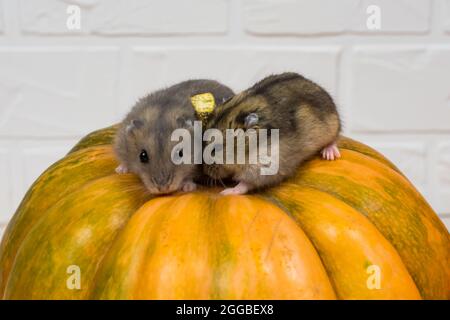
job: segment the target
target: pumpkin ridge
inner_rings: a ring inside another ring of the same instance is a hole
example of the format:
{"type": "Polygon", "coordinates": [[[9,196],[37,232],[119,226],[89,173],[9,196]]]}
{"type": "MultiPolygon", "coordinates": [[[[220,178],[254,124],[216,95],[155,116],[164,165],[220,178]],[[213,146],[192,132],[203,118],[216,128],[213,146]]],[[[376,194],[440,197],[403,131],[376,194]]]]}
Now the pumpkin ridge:
{"type": "MultiPolygon", "coordinates": [[[[378,161],[378,159],[372,157],[365,154],[362,154],[356,151],[349,149],[345,151],[354,156],[366,159],[364,160],[381,167],[381,169],[387,171],[391,175],[400,180],[402,186],[406,187],[401,189],[401,190],[416,198],[420,198],[427,207],[431,208],[427,202],[414,186],[410,182],[406,176],[391,167],[385,163],[378,161]],[[411,190],[408,190],[407,186],[409,186],[411,190]]],[[[445,226],[439,219],[432,215],[421,215],[428,219],[438,228],[446,230],[445,226]]],[[[364,166],[365,170],[370,170],[379,176],[383,176],[376,170],[375,170],[369,166],[364,166]]],[[[353,166],[358,166],[359,164],[348,160],[344,158],[337,161],[345,161],[349,163],[353,166]]],[[[298,175],[302,173],[299,171],[294,179],[296,179],[294,184],[298,183],[301,184],[301,176],[298,180],[298,175]]],[[[317,166],[311,169],[315,172],[319,167],[317,166]]],[[[421,211],[420,214],[424,214],[421,211]]]]}
{"type": "Polygon", "coordinates": [[[111,241],[109,246],[105,249],[105,253],[104,254],[100,259],[97,265],[93,279],[93,288],[89,294],[88,299],[95,299],[95,289],[97,281],[100,277],[99,273],[104,269],[103,264],[105,263],[105,259],[112,253],[110,253],[116,242],[120,237],[122,233],[126,227],[129,221],[135,213],[142,209],[143,206],[148,202],[152,200],[153,199],[149,199],[148,201],[144,203],[138,208],[136,210],[129,218],[127,222],[125,223],[119,228],[111,241]]]}
{"type": "MultiPolygon", "coordinates": [[[[422,296],[426,298],[431,298],[437,296],[441,296],[439,292],[435,293],[429,290],[429,279],[423,279],[424,274],[418,272],[421,268],[415,266],[416,257],[417,253],[411,256],[409,244],[404,251],[405,238],[400,243],[398,235],[402,236],[394,227],[391,231],[382,227],[384,221],[374,216],[374,208],[368,211],[360,204],[356,200],[357,196],[352,194],[356,191],[364,188],[378,199],[377,193],[384,198],[383,204],[388,206],[389,203],[385,195],[392,199],[397,197],[385,189],[383,196],[377,188],[367,186],[355,181],[348,176],[342,177],[336,175],[336,170],[331,168],[325,169],[323,165],[319,166],[310,165],[308,170],[304,170],[304,175],[299,171],[294,184],[305,186],[325,192],[346,203],[367,217],[374,225],[394,246],[404,261],[406,266],[420,291],[422,296]],[[336,186],[346,185],[345,193],[341,188],[336,190],[336,186]],[[326,185],[320,181],[327,181],[326,185]],[[341,182],[335,179],[341,179],[341,182]],[[392,233],[393,230],[398,233],[392,233]]],[[[379,163],[377,160],[360,153],[352,151],[346,151],[351,157],[346,159],[344,154],[342,159],[337,161],[345,161],[350,164],[346,167],[350,167],[354,171],[359,164],[353,162],[358,158],[360,162],[362,159],[377,166],[364,165],[364,170],[368,170],[374,175],[382,177],[390,183],[395,184],[395,190],[399,192],[404,192],[410,199],[414,199],[423,206],[422,210],[416,210],[414,211],[421,220],[416,223],[418,228],[425,228],[424,221],[431,223],[435,229],[442,233],[442,236],[448,238],[448,233],[436,216],[428,214],[432,210],[420,194],[415,188],[408,188],[409,182],[404,176],[383,163],[379,163]],[[379,172],[381,168],[389,174],[379,172]],[[391,179],[389,175],[393,175],[391,179]]],[[[430,244],[428,241],[422,241],[415,246],[418,248],[429,248],[430,244]]],[[[401,209],[405,204],[398,201],[395,205],[405,212],[408,209],[401,209]]],[[[441,277],[449,281],[449,274],[441,271],[441,277]]],[[[412,218],[405,219],[409,226],[410,226],[416,221],[412,218]]],[[[434,254],[428,258],[433,259],[440,255],[434,254]]],[[[427,256],[433,253],[430,251],[426,251],[427,256]]],[[[433,278],[438,279],[436,274],[432,274],[433,278]]],[[[378,183],[384,186],[385,181],[378,183]]],[[[365,179],[364,182],[370,181],[370,179],[365,179]]],[[[435,283],[440,283],[436,279],[435,283]]],[[[355,170],[353,174],[358,173],[355,170]]],[[[447,295],[450,294],[447,289],[447,295]]]]}
{"type": "Polygon", "coordinates": [[[400,174],[404,176],[402,172],[390,161],[383,155],[381,153],[366,145],[344,136],[339,136],[338,143],[339,149],[349,150],[368,157],[377,161],[389,167],[400,174]]]}
{"type": "Polygon", "coordinates": [[[126,279],[124,275],[117,272],[115,257],[120,254],[124,258],[129,252],[130,248],[123,245],[124,239],[129,239],[129,233],[133,231],[135,233],[130,241],[134,242],[139,240],[140,249],[139,254],[134,254],[135,258],[138,259],[130,270],[129,274],[138,274],[143,275],[147,266],[151,261],[155,244],[151,244],[156,240],[151,235],[157,234],[165,217],[165,211],[175,199],[174,197],[155,197],[143,204],[130,218],[111,243],[96,274],[96,282],[103,285],[95,285],[91,294],[91,298],[96,299],[139,299],[142,294],[139,285],[140,278],[130,279],[126,279]],[[148,224],[155,215],[161,216],[157,223],[148,224]],[[145,261],[145,257],[151,256],[149,260],[145,261]],[[139,234],[136,236],[136,228],[138,228],[139,234]],[[148,213],[149,209],[153,212],[148,213]]]}
{"type": "MultiPolygon", "coordinates": [[[[210,254],[212,258],[212,276],[211,285],[212,287],[211,298],[216,300],[221,299],[227,296],[228,292],[225,292],[221,286],[221,268],[223,268],[221,261],[222,259],[231,262],[233,257],[231,253],[232,247],[228,241],[218,241],[219,236],[218,232],[226,234],[226,228],[221,228],[219,220],[215,216],[219,211],[217,204],[217,196],[214,195],[207,198],[206,204],[209,209],[208,212],[207,223],[210,229],[214,230],[216,233],[213,237],[208,238],[210,254]]],[[[228,239],[228,236],[221,236],[225,239],[228,239]]]]}
{"type": "MultiPolygon", "coordinates": [[[[355,285],[357,282],[347,279],[343,280],[342,275],[336,278],[340,273],[340,269],[336,269],[340,262],[338,257],[330,258],[335,246],[339,247],[344,242],[334,239],[332,249],[323,246],[324,236],[325,231],[321,231],[324,227],[320,223],[331,224],[338,229],[340,218],[339,210],[344,210],[344,221],[355,223],[357,222],[352,220],[355,218],[359,221],[354,231],[351,231],[351,224],[342,229],[343,235],[358,231],[367,229],[366,231],[380,239],[376,242],[380,245],[383,245],[383,253],[390,252],[391,258],[387,258],[375,252],[371,246],[366,247],[366,254],[372,254],[372,259],[376,257],[383,265],[389,262],[394,264],[397,273],[394,279],[391,275],[391,280],[398,282],[396,286],[398,293],[405,294],[405,296],[393,296],[398,299],[411,298],[415,299],[420,298],[420,294],[416,285],[400,256],[389,240],[372,224],[370,220],[359,212],[338,199],[330,201],[334,197],[325,192],[305,186],[291,185],[288,187],[281,187],[274,191],[275,196],[279,197],[284,206],[294,214],[296,223],[303,227],[304,231],[318,252],[320,257],[325,258],[328,262],[323,261],[325,267],[340,299],[352,299],[357,287],[348,288],[349,285],[355,285]],[[318,199],[322,200],[330,198],[319,205],[315,210],[317,215],[320,211],[320,215],[329,218],[324,220],[313,220],[317,218],[311,213],[318,204],[314,205],[314,201],[318,199]],[[328,206],[333,206],[332,210],[323,208],[328,206]],[[336,207],[337,203],[341,203],[340,208],[336,207]],[[301,197],[302,194],[308,195],[308,197],[301,197]],[[347,210],[343,208],[351,208],[351,212],[347,210]],[[335,215],[338,220],[333,221],[335,215]],[[349,291],[353,294],[349,296],[349,291]],[[372,248],[367,252],[368,248],[372,248]],[[353,216],[354,218],[348,219],[353,216]]],[[[345,253],[354,255],[359,246],[364,243],[361,238],[357,242],[353,242],[354,246],[351,251],[345,253]]],[[[346,267],[354,267],[356,257],[352,257],[352,265],[346,267]]],[[[371,262],[366,260],[363,265],[372,264],[371,262]]],[[[385,292],[390,295],[392,288],[385,292]]],[[[382,298],[390,298],[383,293],[382,298]]],[[[376,291],[372,294],[379,298],[376,291]]],[[[371,238],[365,238],[368,244],[371,238]]],[[[347,277],[353,277],[353,274],[347,274],[347,277]]],[[[361,292],[357,295],[361,296],[365,292],[361,292]]],[[[375,297],[370,295],[365,298],[371,297],[375,297]]]]}
{"type": "MultiPolygon", "coordinates": [[[[291,210],[281,201],[272,195],[265,193],[258,195],[258,196],[272,203],[286,213],[293,222],[297,224],[300,229],[307,235],[308,239],[310,239],[308,234],[296,220],[291,210]]],[[[338,297],[338,292],[336,286],[336,284],[328,269],[325,265],[323,260],[322,255],[318,250],[314,244],[313,245],[314,249],[316,252],[326,273],[332,287],[332,289],[336,297],[338,297]]],[[[295,186],[294,184],[291,185],[295,186]]]]}
{"type": "MultiPolygon", "coordinates": [[[[289,252],[294,244],[293,240],[285,238],[286,227],[290,230],[292,236],[299,240],[302,239],[300,243],[295,242],[295,246],[300,245],[298,254],[304,259],[314,259],[309,261],[314,261],[315,265],[313,269],[318,271],[321,277],[323,276],[326,281],[326,286],[319,289],[320,294],[314,295],[319,299],[333,299],[336,297],[325,269],[315,248],[302,229],[293,221],[287,216],[285,212],[270,202],[250,196],[219,197],[222,202],[234,203],[234,206],[239,208],[239,223],[244,223],[248,218],[241,218],[242,215],[247,215],[251,212],[254,215],[241,229],[244,234],[242,240],[234,245],[239,247],[240,252],[244,253],[247,250],[251,250],[251,256],[242,259],[255,261],[255,265],[260,267],[253,271],[249,270],[250,274],[255,273],[259,275],[263,274],[264,268],[270,256],[270,265],[280,267],[279,264],[283,265],[286,261],[286,254],[291,259],[289,252]],[[266,240],[262,245],[260,253],[256,252],[254,247],[259,240],[255,238],[262,223],[269,223],[270,231],[264,236],[266,240]],[[242,200],[245,200],[250,207],[248,209],[242,207],[242,200]],[[272,253],[276,253],[277,260],[274,260],[272,253]],[[251,246],[246,247],[247,244],[251,246]]],[[[311,294],[305,295],[301,292],[311,285],[312,279],[308,279],[304,284],[306,287],[292,289],[292,284],[288,284],[292,291],[287,296],[291,298],[302,296],[305,298],[312,298],[311,294]]],[[[300,264],[296,273],[311,273],[309,264],[300,264]]],[[[271,271],[266,281],[270,281],[271,277],[280,275],[274,270],[274,276],[271,271]]],[[[226,205],[228,214],[235,209],[226,205]]],[[[265,283],[260,277],[258,282],[261,285],[265,283]]],[[[228,226],[232,231],[234,234],[233,226],[228,226]]],[[[269,297],[266,292],[263,297],[268,298],[269,297]]],[[[257,290],[268,290],[261,287],[257,290]]],[[[280,292],[287,290],[279,288],[280,292]]],[[[222,215],[226,214],[221,209],[222,215]]],[[[283,293],[286,297],[286,291],[283,293]]],[[[251,297],[245,296],[246,299],[251,297]]],[[[281,277],[286,277],[286,274],[281,277]]]]}
{"type": "MultiPolygon", "coordinates": [[[[197,196],[195,192],[194,193],[176,194],[168,196],[163,196],[163,198],[167,198],[167,202],[164,203],[164,205],[160,206],[157,211],[152,214],[161,216],[160,217],[151,230],[156,230],[155,235],[150,239],[152,243],[153,242],[151,246],[148,245],[150,241],[147,241],[146,252],[145,256],[147,257],[146,263],[141,263],[140,268],[140,274],[146,274],[145,270],[147,266],[152,264],[157,256],[155,257],[157,246],[161,240],[165,236],[159,231],[165,230],[170,226],[169,222],[173,219],[174,211],[173,207],[177,207],[181,204],[183,204],[191,198],[197,196]]],[[[146,292],[147,288],[143,287],[142,290],[137,298],[141,299],[146,296],[146,292]]],[[[157,299],[160,299],[159,294],[155,292],[153,296],[157,299]]],[[[148,232],[149,234],[152,232],[148,232]]]]}
{"type": "MultiPolygon", "coordinates": [[[[98,262],[102,253],[102,247],[108,246],[108,242],[103,237],[99,237],[99,232],[93,234],[88,231],[101,229],[103,233],[108,232],[106,237],[113,236],[114,230],[127,223],[128,218],[147,196],[142,194],[143,188],[134,177],[128,176],[117,177],[108,176],[91,183],[62,199],[55,205],[33,227],[27,235],[17,252],[5,292],[5,297],[16,298],[33,298],[33,294],[38,294],[39,290],[33,291],[28,288],[59,288],[59,295],[71,298],[84,297],[93,283],[88,281],[82,286],[82,290],[68,290],[64,287],[66,275],[62,276],[66,267],[73,264],[78,265],[83,273],[83,279],[92,279],[98,266],[98,262]],[[116,200],[113,205],[106,201],[101,202],[103,207],[99,206],[95,209],[84,204],[90,199],[97,200],[116,200]],[[17,269],[34,274],[33,280],[24,283],[17,269]],[[51,281],[42,282],[40,274],[51,270],[52,277],[51,281]],[[60,226],[46,236],[42,231],[53,225],[60,226]],[[29,248],[34,249],[34,258],[30,261],[26,254],[29,248]],[[66,249],[59,252],[52,250],[56,246],[62,247],[66,249]],[[97,188],[104,185],[109,187],[96,193],[97,188]],[[133,184],[134,188],[125,188],[129,184],[133,184]],[[91,257],[92,252],[98,253],[91,257]]],[[[55,290],[50,290],[50,295],[56,294],[55,290]]]]}
{"type": "MultiPolygon", "coordinates": [[[[321,191],[328,194],[345,203],[351,207],[358,211],[363,215],[367,217],[371,222],[373,222],[368,211],[359,207],[355,206],[355,204],[351,202],[347,199],[336,192],[334,192],[317,187],[306,184],[300,184],[300,185],[309,187],[316,190],[321,191]]],[[[419,281],[416,277],[415,273],[410,268],[410,266],[405,264],[407,269],[409,270],[412,277],[422,296],[426,297],[427,295],[422,286],[419,286],[419,281]]],[[[391,242],[396,248],[397,250],[397,244],[396,239],[393,239],[390,237],[388,238],[391,242]]],[[[375,223],[374,222],[374,226],[385,236],[385,232],[375,223]]],[[[297,185],[293,184],[294,188],[297,185]]]]}
{"type": "MultiPolygon", "coordinates": [[[[24,242],[27,241],[28,236],[32,233],[35,228],[39,226],[40,222],[44,219],[45,219],[46,215],[50,212],[52,207],[57,206],[61,202],[65,201],[66,197],[71,195],[67,194],[59,199],[47,209],[43,215],[37,218],[37,219],[31,227],[25,234],[20,243],[15,253],[12,257],[12,261],[9,272],[13,269],[17,256],[18,252],[20,251],[22,247],[24,242]]],[[[92,184],[101,179],[113,176],[113,174],[110,175],[96,178],[83,185],[78,189],[81,190],[89,186],[92,184]]],[[[5,285],[3,289],[4,290],[3,294],[6,295],[6,289],[8,285],[10,274],[8,273],[6,277],[5,285]]]]}
{"type": "MultiPolygon", "coordinates": [[[[54,177],[61,169],[65,173],[69,165],[79,165],[79,170],[85,170],[86,157],[90,155],[92,166],[98,166],[98,156],[103,157],[102,162],[104,168],[94,174],[94,180],[98,178],[103,178],[103,172],[109,171],[108,162],[112,160],[105,157],[110,153],[111,147],[93,147],[81,150],[52,164],[49,168],[42,173],[37,180],[33,183],[8,224],[0,244],[0,297],[3,296],[7,280],[17,252],[23,240],[26,236],[34,222],[31,217],[40,220],[41,216],[31,215],[30,212],[36,212],[35,207],[31,208],[30,205],[35,199],[39,199],[39,195],[47,192],[41,186],[49,188],[54,177]]],[[[75,190],[71,183],[63,192],[58,194],[54,201],[49,203],[47,196],[47,201],[44,206],[40,203],[43,208],[39,208],[44,216],[47,209],[53,205],[66,195],[70,194],[70,190],[75,190]]],[[[80,186],[84,186],[86,183],[81,182],[80,186]]],[[[53,190],[53,194],[57,193],[53,190]]]]}

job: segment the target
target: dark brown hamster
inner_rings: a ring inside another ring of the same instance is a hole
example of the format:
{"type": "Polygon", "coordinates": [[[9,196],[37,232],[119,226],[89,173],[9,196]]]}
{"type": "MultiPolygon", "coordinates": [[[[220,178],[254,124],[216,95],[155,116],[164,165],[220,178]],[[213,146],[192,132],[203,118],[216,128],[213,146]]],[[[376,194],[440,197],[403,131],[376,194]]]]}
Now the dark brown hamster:
{"type": "MultiPolygon", "coordinates": [[[[296,73],[284,73],[270,76],[257,83],[249,89],[235,96],[211,114],[207,127],[219,129],[225,137],[226,129],[240,129],[244,132],[254,129],[258,134],[263,129],[268,129],[267,146],[274,147],[271,135],[271,129],[279,129],[277,133],[279,141],[274,149],[278,160],[277,173],[262,175],[260,169],[268,165],[259,162],[250,164],[248,160],[249,156],[248,139],[245,140],[245,164],[218,164],[204,165],[204,172],[211,177],[216,179],[231,178],[239,183],[233,188],[224,189],[221,194],[243,194],[251,190],[274,185],[293,175],[300,164],[321,151],[324,158],[331,161],[340,156],[339,151],[335,143],[341,128],[340,118],[332,98],[322,87],[296,73]]],[[[227,139],[221,144],[214,141],[213,149],[225,150],[227,139]]]]}
{"type": "Polygon", "coordinates": [[[191,134],[193,129],[192,123],[199,119],[189,98],[198,94],[211,93],[218,105],[234,95],[233,91],[229,88],[216,81],[210,80],[188,80],[145,96],[138,101],[123,121],[116,136],[114,146],[115,152],[120,162],[116,172],[121,174],[131,172],[138,175],[151,194],[162,194],[174,192],[178,190],[191,191],[197,188],[194,180],[201,172],[201,167],[197,164],[175,164],[172,160],[172,152],[180,152],[180,157],[184,157],[180,151],[172,150],[177,143],[171,140],[171,136],[175,129],[186,128],[191,134]]]}

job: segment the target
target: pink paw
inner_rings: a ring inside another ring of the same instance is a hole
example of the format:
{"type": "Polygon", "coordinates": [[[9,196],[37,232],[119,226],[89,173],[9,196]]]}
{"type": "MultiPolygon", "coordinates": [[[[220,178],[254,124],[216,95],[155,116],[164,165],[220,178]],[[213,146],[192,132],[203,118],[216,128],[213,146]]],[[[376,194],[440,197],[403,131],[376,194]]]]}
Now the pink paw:
{"type": "Polygon", "coordinates": [[[334,160],[341,157],[341,155],[337,146],[336,143],[332,143],[326,147],[321,151],[322,157],[327,160],[334,160]]]}
{"type": "Polygon", "coordinates": [[[197,184],[192,181],[188,181],[184,183],[182,187],[182,191],[185,192],[191,192],[197,189],[197,184]]]}
{"type": "Polygon", "coordinates": [[[116,173],[121,174],[125,174],[129,172],[128,168],[124,165],[122,164],[120,165],[115,169],[116,173]]]}
{"type": "Polygon", "coordinates": [[[232,188],[228,188],[220,192],[220,194],[225,195],[240,195],[245,194],[249,191],[249,187],[246,183],[242,182],[239,182],[236,186],[232,188]]]}

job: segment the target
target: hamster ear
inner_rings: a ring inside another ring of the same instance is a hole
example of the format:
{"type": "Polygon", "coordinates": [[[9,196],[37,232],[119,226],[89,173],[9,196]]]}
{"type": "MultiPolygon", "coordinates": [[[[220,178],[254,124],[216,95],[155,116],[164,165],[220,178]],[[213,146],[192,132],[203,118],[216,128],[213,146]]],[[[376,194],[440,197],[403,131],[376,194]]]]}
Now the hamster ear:
{"type": "Polygon", "coordinates": [[[230,101],[233,97],[233,96],[229,97],[223,97],[220,103],[222,105],[230,101]]]}
{"type": "Polygon", "coordinates": [[[129,133],[133,131],[134,129],[138,129],[142,127],[143,126],[143,122],[141,120],[133,119],[126,127],[126,132],[129,133]]]}
{"type": "Polygon", "coordinates": [[[255,113],[249,113],[245,118],[244,123],[246,128],[249,128],[254,126],[258,124],[259,120],[259,116],[255,113]]]}

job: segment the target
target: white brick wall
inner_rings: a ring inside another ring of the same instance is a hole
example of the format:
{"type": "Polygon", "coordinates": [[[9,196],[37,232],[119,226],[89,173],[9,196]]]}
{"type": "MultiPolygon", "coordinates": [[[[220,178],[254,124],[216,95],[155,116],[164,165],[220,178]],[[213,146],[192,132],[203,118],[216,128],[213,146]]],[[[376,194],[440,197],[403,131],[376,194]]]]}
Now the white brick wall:
{"type": "Polygon", "coordinates": [[[383,9],[381,33],[422,33],[429,30],[430,12],[431,2],[422,0],[337,0],[243,0],[244,4],[244,18],[246,30],[253,33],[263,35],[281,35],[285,34],[306,35],[319,35],[326,34],[333,35],[343,33],[374,33],[366,28],[367,17],[366,10],[369,5],[376,5],[383,9]]]}
{"type": "Polygon", "coordinates": [[[399,166],[441,215],[445,223],[450,227],[450,0],[185,0],[0,0],[0,234],[28,187],[43,170],[67,152],[77,139],[92,130],[119,121],[137,98],[147,92],[186,78],[210,77],[220,80],[239,92],[267,74],[289,70],[300,72],[325,86],[336,99],[344,119],[345,133],[379,149],[399,166]],[[81,7],[81,30],[70,30],[66,28],[67,7],[70,3],[81,7]],[[378,5],[381,10],[381,30],[367,30],[368,5],[378,5]]]}
{"type": "Polygon", "coordinates": [[[228,5],[226,0],[191,0],[187,1],[171,0],[116,0],[112,1],[108,0],[59,1],[55,0],[20,0],[20,8],[21,30],[27,33],[44,35],[53,34],[63,34],[74,33],[66,28],[60,28],[65,25],[67,16],[66,11],[68,3],[77,4],[83,9],[83,22],[87,25],[77,33],[85,34],[90,33],[94,34],[115,36],[124,35],[135,35],[139,36],[152,35],[209,34],[224,34],[227,30],[228,5]]]}
{"type": "Polygon", "coordinates": [[[13,137],[47,137],[80,135],[101,125],[106,125],[114,121],[117,110],[118,93],[117,86],[119,57],[117,48],[84,46],[84,47],[17,46],[13,47],[1,46],[0,51],[0,83],[2,87],[0,94],[0,100],[3,105],[0,111],[0,136],[13,137]],[[89,107],[89,113],[80,112],[80,106],[89,107]]]}
{"type": "Polygon", "coordinates": [[[439,8],[443,14],[441,16],[444,22],[444,26],[447,33],[450,33],[450,2],[449,0],[446,0],[442,1],[441,5],[439,8]]]}
{"type": "Polygon", "coordinates": [[[126,78],[130,80],[123,84],[127,97],[123,112],[127,111],[136,98],[148,92],[149,88],[159,88],[171,83],[175,83],[194,76],[199,77],[213,78],[230,85],[234,90],[238,91],[249,86],[271,72],[282,72],[286,70],[301,70],[313,78],[319,80],[334,94],[336,93],[336,83],[337,65],[339,54],[339,48],[327,46],[319,47],[295,46],[276,46],[236,45],[232,47],[211,45],[192,47],[188,46],[167,48],[150,46],[132,47],[130,58],[126,65],[126,78]]]}
{"type": "Polygon", "coordinates": [[[2,3],[0,1],[0,34],[3,33],[4,25],[4,19],[3,14],[4,12],[2,3]]]}
{"type": "Polygon", "coordinates": [[[351,125],[356,132],[382,132],[386,131],[397,132],[417,132],[450,131],[450,40],[448,45],[432,45],[416,47],[394,46],[368,46],[355,48],[352,53],[350,69],[351,75],[351,82],[348,86],[351,112],[354,121],[351,125]],[[387,117],[388,113],[396,116],[387,117]]]}

